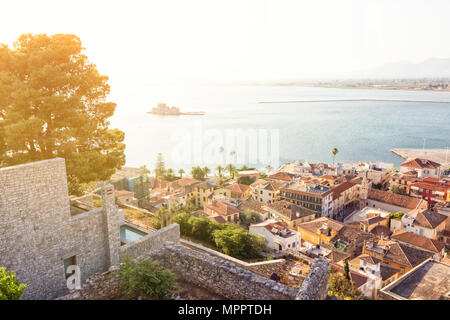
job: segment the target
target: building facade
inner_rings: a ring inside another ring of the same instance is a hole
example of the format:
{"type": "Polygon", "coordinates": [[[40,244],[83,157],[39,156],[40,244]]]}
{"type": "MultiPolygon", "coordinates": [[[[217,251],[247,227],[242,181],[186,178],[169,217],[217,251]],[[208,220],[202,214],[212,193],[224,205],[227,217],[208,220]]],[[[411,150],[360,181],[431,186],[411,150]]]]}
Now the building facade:
{"type": "Polygon", "coordinates": [[[101,188],[103,207],[80,213],[71,212],[64,159],[54,159],[4,168],[0,168],[0,259],[0,266],[13,270],[20,281],[29,285],[24,294],[23,299],[53,299],[68,292],[66,276],[67,266],[75,264],[80,267],[82,282],[94,273],[106,271],[110,266],[119,263],[120,233],[120,218],[114,198],[114,189],[110,184],[101,188]]]}

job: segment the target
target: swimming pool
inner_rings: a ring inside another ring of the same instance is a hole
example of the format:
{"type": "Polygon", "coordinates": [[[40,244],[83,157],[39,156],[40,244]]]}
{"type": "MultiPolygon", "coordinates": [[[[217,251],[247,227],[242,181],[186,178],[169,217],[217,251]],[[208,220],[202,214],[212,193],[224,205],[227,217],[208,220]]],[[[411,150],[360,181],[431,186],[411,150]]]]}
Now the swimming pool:
{"type": "Polygon", "coordinates": [[[120,238],[124,241],[128,242],[132,242],[146,235],[147,234],[131,227],[126,225],[122,225],[120,228],[120,238]]]}

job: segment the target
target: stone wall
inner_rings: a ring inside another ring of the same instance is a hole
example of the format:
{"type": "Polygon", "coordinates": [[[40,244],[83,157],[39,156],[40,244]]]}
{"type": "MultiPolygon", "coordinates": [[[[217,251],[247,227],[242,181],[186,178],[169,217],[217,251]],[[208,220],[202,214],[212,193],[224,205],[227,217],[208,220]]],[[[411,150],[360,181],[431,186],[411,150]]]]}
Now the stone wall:
{"type": "MultiPolygon", "coordinates": [[[[318,300],[327,298],[328,284],[328,260],[315,259],[310,271],[300,288],[292,288],[268,279],[228,261],[207,253],[194,250],[172,242],[166,242],[166,244],[158,250],[150,252],[139,258],[157,260],[161,265],[172,270],[183,280],[230,299],[250,299],[263,300],[276,299],[318,300]]],[[[59,299],[63,300],[110,299],[120,296],[120,280],[117,267],[112,267],[109,271],[102,274],[95,274],[83,285],[81,290],[76,290],[59,299]]]]}
{"type": "Polygon", "coordinates": [[[180,237],[180,232],[178,224],[172,224],[165,227],[136,240],[125,245],[121,246],[119,250],[120,262],[123,262],[126,257],[133,258],[139,257],[153,251],[161,249],[166,241],[178,242],[180,237]]]}
{"type": "Polygon", "coordinates": [[[328,293],[329,262],[329,260],[325,259],[316,259],[312,265],[308,274],[299,290],[295,300],[323,300],[327,297],[328,293]]]}
{"type": "Polygon", "coordinates": [[[120,275],[118,271],[120,269],[116,266],[113,266],[107,271],[103,273],[97,273],[88,278],[83,286],[81,290],[75,290],[66,295],[59,298],[56,300],[110,300],[116,298],[121,295],[120,284],[120,275]]]}
{"type": "Polygon", "coordinates": [[[215,250],[210,249],[206,247],[180,238],[179,242],[183,245],[192,249],[199,251],[204,252],[210,255],[216,256],[220,258],[235,264],[240,267],[254,272],[269,278],[272,273],[276,273],[280,274],[281,270],[285,263],[285,259],[279,259],[267,261],[258,262],[254,263],[249,263],[224,254],[215,250]]]}
{"type": "Polygon", "coordinates": [[[81,278],[83,282],[93,273],[106,271],[110,267],[109,252],[119,249],[120,241],[115,241],[120,234],[117,228],[117,236],[113,235],[116,221],[117,208],[113,205],[109,206],[110,221],[115,225],[108,226],[107,210],[100,208],[71,216],[64,159],[56,158],[12,167],[0,168],[0,266],[14,271],[20,281],[29,285],[24,294],[22,299],[51,299],[68,292],[64,267],[64,259],[75,256],[76,264],[81,268],[81,278]]]}
{"type": "Polygon", "coordinates": [[[231,262],[215,256],[206,253],[193,250],[175,243],[167,242],[164,248],[148,256],[148,257],[157,261],[163,266],[172,270],[182,279],[211,291],[229,299],[247,299],[266,300],[293,299],[296,294],[295,288],[286,286],[243,268],[231,262]]]}

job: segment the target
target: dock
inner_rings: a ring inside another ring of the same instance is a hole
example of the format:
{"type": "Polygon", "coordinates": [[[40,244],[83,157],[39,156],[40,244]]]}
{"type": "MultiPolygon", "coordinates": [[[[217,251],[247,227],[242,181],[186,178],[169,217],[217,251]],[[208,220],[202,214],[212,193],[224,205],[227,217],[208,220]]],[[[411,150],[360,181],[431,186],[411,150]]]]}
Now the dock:
{"type": "Polygon", "coordinates": [[[410,158],[424,158],[439,163],[445,167],[450,167],[450,153],[448,149],[393,149],[390,151],[406,160],[410,158]]]}

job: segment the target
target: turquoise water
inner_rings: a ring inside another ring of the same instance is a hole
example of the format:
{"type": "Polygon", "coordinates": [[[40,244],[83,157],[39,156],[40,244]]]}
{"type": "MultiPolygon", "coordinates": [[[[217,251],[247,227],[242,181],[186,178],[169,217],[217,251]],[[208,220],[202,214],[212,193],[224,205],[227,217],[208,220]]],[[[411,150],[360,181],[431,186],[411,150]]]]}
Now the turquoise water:
{"type": "MultiPolygon", "coordinates": [[[[425,139],[425,148],[445,148],[450,145],[450,103],[444,103],[383,101],[354,101],[340,102],[282,103],[261,104],[262,101],[310,100],[327,99],[394,99],[450,101],[450,92],[429,92],[390,90],[375,90],[264,86],[182,86],[166,87],[130,85],[128,91],[119,91],[112,87],[112,100],[118,104],[117,110],[111,122],[111,126],[119,128],[126,133],[126,144],[127,166],[139,166],[144,164],[153,170],[157,152],[163,152],[167,167],[188,169],[193,165],[207,165],[211,168],[218,166],[213,163],[200,162],[192,158],[188,160],[175,156],[173,150],[178,138],[172,136],[174,132],[182,130],[187,133],[192,133],[200,124],[204,130],[217,129],[220,133],[232,128],[255,129],[279,129],[279,157],[280,163],[297,160],[307,160],[311,162],[332,162],[331,149],[335,147],[340,149],[335,161],[365,161],[369,160],[391,162],[398,166],[403,160],[389,151],[394,148],[422,148],[425,139]],[[183,111],[206,111],[206,116],[177,116],[167,117],[145,114],[153,107],[162,102],[179,107],[183,111]]],[[[249,164],[261,168],[266,167],[263,163],[249,164]]]]}
{"type": "Polygon", "coordinates": [[[125,241],[130,242],[132,242],[146,235],[146,234],[128,226],[124,225],[120,227],[120,238],[125,241]]]}

